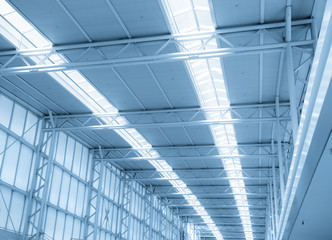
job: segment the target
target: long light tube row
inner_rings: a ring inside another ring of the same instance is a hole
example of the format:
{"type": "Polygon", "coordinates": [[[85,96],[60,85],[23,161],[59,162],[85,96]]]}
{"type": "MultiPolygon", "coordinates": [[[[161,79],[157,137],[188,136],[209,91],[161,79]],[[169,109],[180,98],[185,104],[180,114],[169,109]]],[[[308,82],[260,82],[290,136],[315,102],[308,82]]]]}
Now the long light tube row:
{"type": "MultiPolygon", "coordinates": [[[[18,49],[27,49],[48,47],[52,46],[52,42],[40,33],[37,28],[24,19],[13,7],[4,0],[0,0],[0,34],[2,35],[18,49]]],[[[111,104],[81,73],[75,70],[58,69],[60,71],[47,73],[52,77],[60,84],[70,92],[89,108],[94,113],[115,113],[119,110],[111,104]]],[[[182,180],[170,180],[169,182],[176,188],[179,193],[187,194],[183,196],[189,204],[191,204],[198,214],[203,215],[202,220],[208,225],[211,230],[215,231],[217,227],[213,222],[204,208],[200,206],[201,204],[197,198],[182,180]]],[[[117,129],[116,132],[134,148],[139,148],[143,147],[152,149],[152,145],[135,129],[117,129]]],[[[150,160],[149,163],[165,178],[171,178],[178,179],[179,177],[173,170],[171,166],[164,160],[150,160]]],[[[46,64],[58,63],[58,64],[70,62],[62,54],[56,53],[44,59],[43,57],[30,56],[29,59],[36,63],[42,61],[46,64]]],[[[138,151],[142,157],[160,157],[159,152],[152,150],[138,151]]],[[[103,120],[108,123],[123,125],[129,124],[125,117],[118,117],[115,122],[103,117],[103,120]]],[[[218,240],[223,238],[220,234],[215,234],[218,240]]],[[[51,52],[45,52],[46,55],[51,52]]]]}
{"type": "MultiPolygon", "coordinates": [[[[227,94],[222,71],[221,63],[219,58],[191,60],[186,62],[189,72],[192,77],[202,107],[230,106],[230,103],[227,94]]],[[[201,31],[214,31],[215,29],[212,19],[212,15],[208,0],[161,0],[162,4],[171,26],[173,34],[180,33],[185,33],[201,31]]],[[[232,189],[244,230],[245,235],[247,240],[253,239],[252,226],[249,209],[244,180],[239,180],[243,177],[240,159],[222,159],[225,171],[229,177],[236,178],[240,178],[237,180],[230,180],[230,185],[232,189]]],[[[211,126],[210,128],[216,144],[221,145],[237,145],[233,125],[229,124],[227,125],[211,126]]],[[[203,42],[199,40],[195,40],[190,42],[180,42],[185,49],[193,51],[216,49],[218,44],[215,39],[211,39],[207,42],[203,42]]],[[[220,115],[220,113],[209,113],[206,117],[212,120],[231,119],[231,113],[220,115]]],[[[220,154],[230,155],[239,153],[236,151],[230,152],[230,150],[224,149],[220,150],[220,154]]]]}

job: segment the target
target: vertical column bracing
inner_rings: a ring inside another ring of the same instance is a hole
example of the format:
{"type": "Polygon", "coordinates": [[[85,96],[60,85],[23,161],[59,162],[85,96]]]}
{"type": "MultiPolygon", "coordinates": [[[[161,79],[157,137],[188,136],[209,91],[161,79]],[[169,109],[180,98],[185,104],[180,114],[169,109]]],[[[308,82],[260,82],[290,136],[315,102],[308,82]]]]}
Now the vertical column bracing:
{"type": "Polygon", "coordinates": [[[144,207],[144,219],[145,223],[143,231],[143,238],[144,240],[148,240],[152,239],[152,235],[153,217],[153,197],[151,187],[150,189],[146,188],[146,192],[144,200],[145,200],[144,207]]]}
{"type": "Polygon", "coordinates": [[[120,240],[125,239],[129,240],[130,238],[131,218],[131,209],[132,205],[131,201],[132,197],[132,189],[133,181],[124,178],[123,181],[124,186],[123,187],[122,203],[121,214],[121,223],[120,227],[119,238],[120,240]]]}
{"type": "MultiPolygon", "coordinates": [[[[46,207],[48,200],[48,192],[52,170],[54,157],[54,151],[58,133],[54,130],[49,134],[48,134],[41,130],[40,135],[33,175],[31,188],[29,192],[28,206],[27,211],[23,233],[23,239],[37,239],[35,240],[43,239],[44,232],[45,216],[46,207]],[[49,148],[49,152],[47,157],[42,156],[43,149],[46,153],[49,148]],[[44,139],[45,134],[47,134],[45,140],[44,139]]],[[[51,127],[53,128],[56,126],[52,120],[51,123],[51,127]]],[[[43,122],[43,127],[46,124],[43,122]]]]}

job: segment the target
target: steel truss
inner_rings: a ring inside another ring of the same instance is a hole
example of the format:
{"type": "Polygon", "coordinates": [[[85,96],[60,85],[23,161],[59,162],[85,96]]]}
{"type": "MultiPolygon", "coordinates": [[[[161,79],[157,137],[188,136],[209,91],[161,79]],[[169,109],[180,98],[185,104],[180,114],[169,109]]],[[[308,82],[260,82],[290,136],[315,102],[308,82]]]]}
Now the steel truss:
{"type": "MultiPolygon", "coordinates": [[[[215,215],[217,216],[222,215],[227,217],[228,216],[238,216],[239,218],[239,214],[238,209],[232,208],[233,209],[225,208],[217,208],[219,209],[210,210],[210,216],[215,215]]],[[[191,209],[182,209],[184,208],[180,209],[179,208],[178,215],[183,217],[188,216],[203,216],[197,213],[195,210],[191,209]]],[[[254,216],[266,217],[266,210],[265,208],[262,208],[258,209],[251,209],[250,212],[251,215],[254,216]]]]}
{"type": "MultiPolygon", "coordinates": [[[[179,208],[183,208],[197,206],[215,207],[222,208],[233,208],[236,206],[238,206],[235,200],[233,199],[226,198],[222,199],[201,199],[200,204],[201,205],[197,205],[189,203],[188,202],[188,201],[184,199],[175,198],[171,199],[172,198],[167,198],[169,208],[170,207],[179,208]]],[[[258,208],[267,208],[266,199],[248,198],[248,205],[244,205],[253,209],[258,208]]]]}
{"type": "Polygon", "coordinates": [[[265,104],[242,105],[235,107],[201,108],[189,108],[177,109],[157,110],[145,111],[125,112],[98,114],[58,115],[60,116],[53,116],[57,123],[55,127],[48,127],[43,130],[48,131],[61,131],[65,132],[70,131],[80,131],[89,130],[110,129],[147,128],[192,126],[215,125],[250,123],[273,123],[277,120],[284,122],[287,122],[291,119],[288,117],[289,111],[288,103],[284,103],[280,108],[280,114],[279,118],[274,117],[275,115],[275,105],[265,104]],[[213,120],[209,119],[208,114],[218,114],[218,118],[213,120]],[[123,117],[127,117],[128,123],[124,123],[123,117]]]}
{"type": "Polygon", "coordinates": [[[165,203],[163,203],[161,204],[160,213],[160,239],[166,240],[167,238],[166,234],[167,226],[168,219],[167,218],[167,207],[165,203]]]}
{"type": "MultiPolygon", "coordinates": [[[[215,221],[215,225],[218,226],[222,226],[227,227],[225,226],[234,227],[242,227],[247,225],[243,224],[242,223],[240,217],[238,222],[231,223],[227,222],[215,221]]],[[[189,218],[190,223],[192,223],[199,226],[205,225],[207,224],[202,221],[197,221],[196,218],[191,219],[189,218]]],[[[260,227],[265,227],[265,223],[253,223],[247,226],[260,227]]]]}
{"type": "MultiPolygon", "coordinates": [[[[278,155],[262,154],[233,154],[231,155],[218,155],[200,156],[182,157],[184,156],[164,157],[165,156],[157,157],[142,157],[112,158],[105,158],[104,161],[117,161],[115,162],[124,161],[154,161],[158,160],[173,161],[193,161],[214,160],[220,160],[225,158],[229,159],[230,158],[235,158],[239,159],[239,158],[248,160],[251,159],[259,159],[259,158],[268,160],[277,156],[278,155]]],[[[103,160],[98,158],[97,158],[96,161],[103,160]]]]}
{"type": "Polygon", "coordinates": [[[153,195],[149,194],[151,192],[151,188],[150,190],[150,192],[148,187],[147,186],[145,190],[146,192],[144,198],[145,199],[144,210],[144,220],[146,224],[144,226],[143,235],[143,239],[146,240],[153,239],[152,227],[153,225],[153,195]]]}
{"type": "MultiPolygon", "coordinates": [[[[287,25],[283,22],[278,23],[223,29],[210,32],[201,32],[189,34],[169,35],[127,39],[102,42],[95,42],[80,44],[76,44],[61,46],[55,46],[51,48],[41,48],[0,52],[0,56],[7,56],[9,59],[0,70],[0,75],[6,75],[23,73],[40,72],[63,71],[74,69],[81,69],[104,68],[115,66],[133,65],[175,61],[180,61],[233,55],[236,54],[247,54],[283,51],[288,46],[306,46],[314,44],[314,40],[288,42],[284,42],[282,37],[275,33],[275,28],[283,31],[283,27],[287,25]],[[258,34],[266,34],[269,38],[273,39],[275,43],[262,45],[250,45],[250,42],[244,42],[240,47],[236,47],[227,40],[227,35],[244,32],[258,34]],[[147,52],[143,56],[137,52],[140,45],[158,45],[157,51],[151,53],[147,52]],[[58,54],[67,56],[71,58],[71,62],[65,61],[59,64],[52,62],[49,58],[58,54]],[[210,46],[209,41],[219,40],[223,43],[225,47],[205,50],[205,46],[210,46]],[[32,65],[16,67],[10,67],[10,63],[17,59],[20,59],[29,63],[32,65]],[[185,48],[181,43],[187,41],[196,41],[200,44],[190,49],[185,48]],[[87,53],[96,55],[98,60],[82,61],[87,53]],[[37,63],[27,60],[27,57],[39,57],[40,61],[37,63]],[[115,54],[108,54],[109,49],[118,52],[115,54]],[[131,57],[121,57],[126,53],[130,53],[131,57]],[[178,48],[182,49],[182,53],[177,51],[178,48]]],[[[297,27],[307,27],[313,20],[301,20],[291,23],[297,27]]]]}
{"type": "MultiPolygon", "coordinates": [[[[235,209],[237,212],[238,207],[248,207],[252,210],[259,209],[266,211],[264,210],[268,207],[266,205],[262,205],[258,206],[254,205],[244,205],[226,204],[222,205],[214,204],[204,204],[204,206],[205,209],[218,209],[222,210],[227,209],[235,209]]],[[[169,207],[177,209],[190,209],[195,206],[199,207],[203,206],[203,205],[182,204],[181,204],[170,204],[169,207]]]]}
{"type": "Polygon", "coordinates": [[[91,239],[96,240],[99,232],[99,226],[101,226],[101,219],[100,221],[101,210],[100,208],[102,195],[101,190],[103,182],[103,177],[105,169],[105,163],[102,161],[93,161],[91,165],[89,185],[88,194],[88,206],[86,209],[85,223],[84,230],[84,239],[91,239]]]}
{"type": "MultiPolygon", "coordinates": [[[[168,146],[161,147],[155,146],[152,148],[146,148],[142,147],[138,148],[109,148],[103,149],[103,156],[97,155],[96,159],[100,158],[107,159],[121,158],[126,159],[129,157],[137,157],[141,156],[141,153],[146,153],[146,155],[150,154],[154,151],[158,151],[162,157],[170,157],[179,156],[183,157],[198,156],[208,156],[222,152],[227,152],[234,156],[235,152],[238,155],[247,156],[260,155],[264,154],[270,157],[279,153],[276,150],[272,151],[271,143],[263,143],[255,144],[249,143],[251,144],[225,145],[209,145],[177,146],[168,146]]],[[[151,170],[125,171],[130,173],[136,171],[134,172],[140,173],[152,171],[156,171],[152,168],[151,170]]],[[[280,143],[286,149],[290,145],[287,143],[280,143]]],[[[93,150],[99,154],[98,148],[93,150]]],[[[173,171],[185,171],[180,169],[176,170],[173,171]]],[[[201,171],[198,169],[192,169],[194,170],[201,171]]],[[[207,172],[211,169],[206,169],[207,172]]]]}
{"type": "Polygon", "coordinates": [[[125,239],[129,239],[130,235],[132,217],[131,208],[132,208],[131,199],[133,199],[133,182],[124,180],[123,183],[122,199],[121,210],[121,219],[120,230],[118,239],[120,240],[125,239]]]}
{"type": "MultiPolygon", "coordinates": [[[[226,233],[243,233],[247,232],[260,233],[265,233],[265,228],[261,226],[257,226],[256,225],[255,230],[251,231],[244,231],[243,227],[239,226],[221,226],[217,227],[218,230],[222,230],[226,233]]],[[[206,226],[200,225],[198,226],[197,226],[199,230],[204,231],[211,232],[211,230],[206,226]]]]}
{"type": "MultiPolygon", "coordinates": [[[[218,194],[225,193],[232,193],[232,189],[246,190],[247,193],[251,194],[258,193],[267,194],[268,192],[268,187],[266,186],[254,186],[236,187],[230,188],[230,186],[216,186],[202,185],[204,186],[194,187],[189,187],[190,189],[193,194],[210,194],[214,193],[218,194]]],[[[174,187],[156,186],[151,186],[153,194],[161,196],[161,195],[168,194],[172,195],[173,194],[179,194],[179,193],[174,187]]]]}
{"type": "MultiPolygon", "coordinates": [[[[189,180],[198,180],[196,181],[203,180],[222,180],[239,179],[238,177],[234,177],[228,176],[229,171],[223,170],[225,169],[220,169],[220,171],[197,171],[193,170],[189,171],[177,171],[177,178],[169,178],[161,176],[159,172],[142,172],[144,173],[135,172],[128,174],[128,180],[145,181],[155,181],[174,180],[178,179],[189,180]],[[207,174],[201,174],[205,172],[207,174]]],[[[270,180],[269,170],[255,170],[251,171],[241,169],[243,170],[234,170],[234,174],[235,173],[241,172],[243,176],[241,179],[246,180],[270,180]]]]}
{"type": "MultiPolygon", "coordinates": [[[[36,159],[32,179],[31,187],[28,194],[27,207],[27,212],[25,216],[23,234],[23,239],[44,239],[45,212],[46,212],[48,192],[49,191],[50,179],[53,167],[54,158],[55,154],[55,147],[58,135],[55,131],[48,133],[42,131],[40,132],[39,141],[36,153],[36,159]],[[48,156],[42,153],[48,151],[48,156]]],[[[41,126],[45,127],[47,125],[44,120],[41,126]]]]}

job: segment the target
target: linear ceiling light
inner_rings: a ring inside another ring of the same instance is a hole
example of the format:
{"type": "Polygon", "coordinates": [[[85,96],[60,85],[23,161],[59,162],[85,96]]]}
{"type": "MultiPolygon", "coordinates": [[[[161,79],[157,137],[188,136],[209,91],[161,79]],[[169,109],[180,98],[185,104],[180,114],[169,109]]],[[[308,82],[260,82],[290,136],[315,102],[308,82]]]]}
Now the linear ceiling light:
{"type": "MultiPolygon", "coordinates": [[[[229,106],[230,104],[227,94],[221,65],[220,58],[210,58],[206,59],[202,59],[185,61],[191,75],[202,107],[210,107],[229,106]]],[[[208,0],[161,0],[168,19],[172,29],[172,34],[216,30],[212,21],[212,15],[208,0]]],[[[244,181],[240,179],[243,177],[240,159],[223,159],[222,161],[228,177],[239,178],[229,181],[231,186],[241,219],[247,240],[253,239],[251,219],[250,218],[249,205],[247,199],[244,181]]],[[[225,145],[236,145],[237,143],[233,126],[229,124],[221,126],[211,126],[210,128],[216,144],[225,145]]],[[[211,34],[211,38],[205,41],[194,40],[190,42],[181,42],[185,49],[195,51],[212,49],[216,49],[218,44],[215,38],[211,34]]],[[[207,114],[207,118],[214,120],[231,119],[231,114],[229,113],[222,115],[216,112],[207,114]]],[[[230,149],[219,149],[220,154],[231,154],[230,149]]],[[[237,151],[232,154],[238,154],[237,151]]]]}

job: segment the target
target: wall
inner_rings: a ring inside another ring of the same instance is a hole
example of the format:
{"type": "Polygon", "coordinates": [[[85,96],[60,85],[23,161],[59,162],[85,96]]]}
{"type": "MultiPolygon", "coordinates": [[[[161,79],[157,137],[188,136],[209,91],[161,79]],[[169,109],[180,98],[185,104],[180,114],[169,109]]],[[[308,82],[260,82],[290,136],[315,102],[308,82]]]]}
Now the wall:
{"type": "Polygon", "coordinates": [[[174,215],[172,211],[157,198],[149,194],[149,190],[136,182],[124,180],[126,174],[108,163],[94,162],[92,153],[86,145],[73,137],[61,132],[47,132],[40,134],[43,123],[49,126],[50,123],[44,123],[38,114],[0,92],[0,230],[6,230],[20,238],[25,230],[29,235],[40,236],[40,239],[83,239],[85,235],[87,239],[145,239],[179,239],[180,231],[184,224],[174,215]]]}

